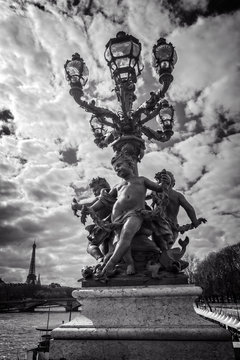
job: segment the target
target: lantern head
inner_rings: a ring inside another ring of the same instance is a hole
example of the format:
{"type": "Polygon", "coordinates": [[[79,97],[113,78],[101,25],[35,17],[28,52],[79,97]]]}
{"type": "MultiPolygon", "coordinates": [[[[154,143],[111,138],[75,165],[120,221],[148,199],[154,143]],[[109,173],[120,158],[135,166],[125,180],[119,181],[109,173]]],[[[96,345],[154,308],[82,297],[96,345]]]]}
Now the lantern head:
{"type": "Polygon", "coordinates": [[[141,44],[138,39],[121,31],[117,33],[116,38],[110,39],[106,46],[105,54],[105,58],[110,69],[112,77],[115,80],[116,84],[121,84],[125,82],[129,82],[136,83],[137,77],[142,71],[143,67],[140,63],[141,44]]]}
{"type": "Polygon", "coordinates": [[[159,81],[163,86],[163,91],[166,92],[169,86],[173,79],[173,77],[171,74],[175,65],[177,61],[177,54],[172,44],[171,43],[167,43],[165,39],[161,37],[153,47],[153,65],[156,69],[156,71],[159,75],[159,81]]]}
{"type": "Polygon", "coordinates": [[[87,67],[84,61],[80,56],[78,53],[76,53],[72,55],[72,60],[67,60],[64,66],[67,81],[69,82],[71,87],[77,87],[81,89],[87,83],[88,79],[89,72],[87,67]]]}
{"type": "Polygon", "coordinates": [[[162,103],[162,106],[159,112],[159,114],[157,118],[157,121],[162,128],[164,133],[172,133],[173,135],[172,127],[173,129],[174,119],[174,110],[173,106],[169,105],[167,101],[165,99],[162,103]]]}
{"type": "Polygon", "coordinates": [[[105,129],[103,124],[99,118],[95,115],[92,115],[90,122],[91,129],[93,133],[95,138],[94,141],[98,147],[102,148],[108,146],[104,142],[106,135],[106,129],[105,129]]]}

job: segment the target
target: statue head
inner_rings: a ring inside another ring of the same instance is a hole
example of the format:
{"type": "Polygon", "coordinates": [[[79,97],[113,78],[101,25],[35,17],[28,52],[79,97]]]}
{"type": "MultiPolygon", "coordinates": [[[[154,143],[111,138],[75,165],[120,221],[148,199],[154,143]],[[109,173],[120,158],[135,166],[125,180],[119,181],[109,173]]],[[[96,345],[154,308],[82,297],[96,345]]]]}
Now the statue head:
{"type": "MultiPolygon", "coordinates": [[[[173,174],[169,171],[165,171],[165,173],[169,176],[170,180],[170,184],[171,188],[173,188],[175,184],[175,179],[173,174]]],[[[156,173],[154,178],[156,179],[159,184],[161,181],[161,179],[162,171],[157,173],[156,173]]]]}
{"type": "Polygon", "coordinates": [[[98,178],[94,178],[90,181],[89,186],[92,190],[95,196],[99,196],[102,189],[105,189],[110,190],[110,186],[106,179],[101,177],[96,177],[98,178]]]}
{"type": "Polygon", "coordinates": [[[118,176],[123,177],[119,172],[119,168],[123,169],[124,167],[124,173],[128,172],[129,170],[134,173],[135,171],[135,163],[133,159],[129,156],[124,153],[119,153],[112,158],[111,163],[118,176]]]}

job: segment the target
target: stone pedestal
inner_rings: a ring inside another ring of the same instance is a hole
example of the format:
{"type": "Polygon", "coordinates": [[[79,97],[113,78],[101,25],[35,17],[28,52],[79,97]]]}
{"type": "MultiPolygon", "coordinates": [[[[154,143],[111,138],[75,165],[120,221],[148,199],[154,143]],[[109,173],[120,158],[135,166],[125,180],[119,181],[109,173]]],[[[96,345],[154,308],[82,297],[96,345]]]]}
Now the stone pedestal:
{"type": "Polygon", "coordinates": [[[143,287],[112,287],[90,288],[73,291],[73,295],[82,305],[81,315],[72,321],[53,330],[52,335],[53,339],[50,346],[50,359],[57,360],[64,358],[68,360],[93,359],[108,360],[137,360],[141,359],[148,360],[173,360],[199,360],[234,360],[234,354],[230,336],[227,331],[215,324],[203,319],[194,312],[193,305],[194,300],[201,294],[201,288],[190,285],[166,285],[156,286],[152,285],[143,287]]]}

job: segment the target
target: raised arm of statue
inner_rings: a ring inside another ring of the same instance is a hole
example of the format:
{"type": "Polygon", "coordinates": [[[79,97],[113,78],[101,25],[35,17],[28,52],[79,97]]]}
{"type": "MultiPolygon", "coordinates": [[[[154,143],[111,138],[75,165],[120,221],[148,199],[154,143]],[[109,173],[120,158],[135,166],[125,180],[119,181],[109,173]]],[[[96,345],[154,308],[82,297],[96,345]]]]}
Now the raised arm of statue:
{"type": "Polygon", "coordinates": [[[114,186],[110,191],[111,192],[104,191],[106,190],[101,191],[100,195],[97,201],[91,205],[91,209],[96,212],[100,210],[105,207],[109,209],[113,209],[112,208],[117,199],[117,190],[114,186]]]}
{"type": "Polygon", "coordinates": [[[82,211],[84,206],[90,206],[96,202],[98,198],[95,198],[90,201],[83,203],[81,203],[77,202],[76,198],[73,198],[71,206],[71,210],[72,209],[75,216],[80,217],[77,212],[80,211],[82,211]]]}
{"type": "Polygon", "coordinates": [[[159,184],[148,179],[149,178],[144,178],[145,185],[147,189],[157,192],[163,192],[170,184],[170,179],[166,172],[163,171],[161,177],[161,184],[159,184]]]}

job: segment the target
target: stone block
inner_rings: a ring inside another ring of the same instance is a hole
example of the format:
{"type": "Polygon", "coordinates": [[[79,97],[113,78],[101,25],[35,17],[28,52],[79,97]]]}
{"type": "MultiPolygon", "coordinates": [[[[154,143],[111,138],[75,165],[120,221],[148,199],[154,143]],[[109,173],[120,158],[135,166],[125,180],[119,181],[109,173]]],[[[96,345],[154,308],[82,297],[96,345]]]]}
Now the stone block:
{"type": "Polygon", "coordinates": [[[74,290],[73,295],[81,304],[81,313],[76,319],[53,330],[52,335],[53,339],[50,348],[50,359],[58,360],[62,357],[68,360],[93,359],[106,360],[110,359],[119,360],[151,359],[202,360],[222,359],[227,360],[234,359],[233,349],[229,333],[219,326],[204,319],[196,314],[193,307],[193,303],[197,296],[201,294],[201,288],[190,285],[161,285],[163,286],[93,288],[74,290]]]}

